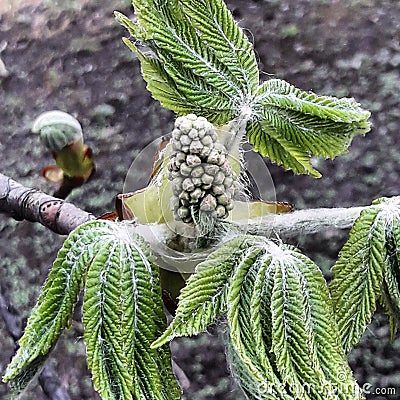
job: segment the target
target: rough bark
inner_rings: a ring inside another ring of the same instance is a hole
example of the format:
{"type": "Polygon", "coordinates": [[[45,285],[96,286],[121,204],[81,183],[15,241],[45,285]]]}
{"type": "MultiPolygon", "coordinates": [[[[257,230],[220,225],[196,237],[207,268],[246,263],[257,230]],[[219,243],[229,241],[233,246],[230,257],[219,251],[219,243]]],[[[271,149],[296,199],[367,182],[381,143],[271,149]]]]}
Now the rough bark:
{"type": "Polygon", "coordinates": [[[78,208],[72,204],[65,201],[46,194],[36,189],[28,188],[8,177],[0,173],[0,213],[5,213],[18,220],[27,220],[33,222],[38,222],[53,231],[59,234],[67,234],[81,224],[95,218],[93,215],[78,208]]]}

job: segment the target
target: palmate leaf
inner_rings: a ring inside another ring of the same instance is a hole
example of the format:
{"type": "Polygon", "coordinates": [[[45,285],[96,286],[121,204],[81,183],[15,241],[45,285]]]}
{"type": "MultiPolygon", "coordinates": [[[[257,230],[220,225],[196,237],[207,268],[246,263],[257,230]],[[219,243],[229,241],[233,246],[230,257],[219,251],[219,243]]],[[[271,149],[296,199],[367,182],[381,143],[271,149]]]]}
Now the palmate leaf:
{"type": "Polygon", "coordinates": [[[157,267],[151,262],[152,257],[147,245],[142,238],[128,232],[128,225],[102,220],[96,220],[78,227],[68,238],[61,249],[20,342],[20,348],[8,368],[4,380],[11,381],[18,393],[26,386],[45,360],[63,328],[68,327],[80,288],[85,287],[83,312],[84,326],[84,338],[87,345],[88,364],[93,375],[94,385],[104,399],[135,400],[180,400],[180,391],[172,372],[169,348],[165,347],[155,350],[150,349],[150,343],[164,331],[165,325],[157,267]]]}
{"type": "Polygon", "coordinates": [[[358,387],[354,381],[339,339],[327,286],[321,272],[313,262],[292,247],[259,237],[239,236],[225,243],[200,265],[198,271],[189,279],[187,287],[182,290],[176,317],[163,335],[153,343],[154,348],[177,336],[189,336],[202,331],[222,313],[227,312],[228,334],[228,346],[234,372],[249,399],[319,400],[334,399],[344,400],[361,398],[358,387]]]}
{"type": "Polygon", "coordinates": [[[376,302],[379,300],[390,317],[392,326],[392,334],[394,334],[396,322],[400,317],[399,289],[398,246],[400,235],[399,229],[400,217],[400,200],[397,196],[390,199],[383,198],[373,202],[372,206],[364,210],[354,224],[350,232],[348,240],[341,251],[337,262],[332,269],[334,277],[330,286],[340,335],[344,349],[347,353],[359,340],[366,327],[369,323],[376,308],[376,302]]]}
{"type": "MultiPolygon", "coordinates": [[[[124,39],[129,48],[138,55],[142,68],[142,73],[154,98],[160,101],[162,105],[181,115],[191,113],[205,117],[214,124],[221,125],[233,120],[245,121],[247,137],[256,151],[297,174],[309,174],[315,177],[322,176],[311,166],[311,156],[333,158],[346,152],[354,136],[370,131],[368,119],[371,114],[350,98],[337,98],[301,91],[283,80],[272,79],[259,85],[259,73],[252,45],[235,22],[222,0],[209,1],[205,0],[133,0],[137,21],[133,22],[121,14],[115,13],[119,22],[128,29],[134,42],[124,39]]],[[[243,135],[242,129],[238,129],[237,135],[243,135]]]]}
{"type": "Polygon", "coordinates": [[[3,380],[11,381],[11,385],[16,393],[22,391],[41,367],[58,338],[62,330],[69,326],[73,310],[78,294],[84,283],[87,268],[94,260],[101,241],[103,237],[109,235],[109,231],[103,222],[94,221],[79,227],[67,238],[58,254],[46,283],[28,321],[25,331],[19,342],[19,349],[9,365],[3,380]]]}
{"type": "Polygon", "coordinates": [[[201,0],[164,1],[150,0],[134,0],[133,4],[138,18],[137,23],[132,22],[123,15],[116,13],[118,21],[126,27],[134,39],[151,52],[139,51],[137,46],[130,45],[125,41],[133,51],[137,53],[142,66],[143,75],[154,98],[160,101],[163,105],[179,114],[195,113],[204,116],[214,123],[224,124],[240,113],[240,109],[244,102],[255,94],[258,85],[259,75],[253,47],[236,23],[222,0],[216,0],[212,2],[201,0]]]}
{"type": "MultiPolygon", "coordinates": [[[[160,101],[162,105],[181,115],[191,113],[205,117],[214,124],[221,125],[236,119],[247,122],[246,135],[256,151],[297,174],[309,174],[318,178],[321,174],[311,166],[311,156],[333,158],[346,152],[354,136],[368,132],[370,128],[368,120],[370,113],[364,110],[351,98],[337,98],[301,91],[283,80],[272,79],[259,85],[259,74],[252,45],[235,22],[222,0],[209,1],[203,0],[133,0],[138,22],[133,22],[121,14],[115,13],[119,22],[128,29],[134,42],[124,39],[129,48],[137,54],[142,66],[142,73],[154,98],[160,101]]],[[[243,135],[242,131],[238,129],[237,135],[243,135]]]]}
{"type": "Polygon", "coordinates": [[[345,98],[339,99],[334,97],[322,96],[301,91],[283,80],[271,79],[260,86],[254,102],[255,115],[248,124],[247,134],[254,149],[278,164],[290,169],[295,173],[305,173],[317,177],[321,176],[312,166],[310,160],[311,155],[333,158],[346,152],[354,136],[368,132],[371,126],[367,121],[370,115],[368,111],[363,110],[353,99],[345,98]]]}

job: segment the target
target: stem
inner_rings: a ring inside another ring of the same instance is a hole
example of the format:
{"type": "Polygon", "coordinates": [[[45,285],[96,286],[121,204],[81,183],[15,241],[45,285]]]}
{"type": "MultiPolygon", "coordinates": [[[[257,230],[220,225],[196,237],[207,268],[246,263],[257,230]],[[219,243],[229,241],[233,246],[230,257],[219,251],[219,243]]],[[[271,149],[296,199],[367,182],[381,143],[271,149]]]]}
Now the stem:
{"type": "MultiPolygon", "coordinates": [[[[70,204],[34,189],[29,189],[14,181],[10,178],[0,174],[0,212],[7,213],[18,219],[26,219],[33,222],[39,222],[56,233],[67,234],[81,224],[94,218],[94,216],[70,204]]],[[[318,233],[329,228],[344,229],[350,228],[362,210],[367,207],[335,208],[326,208],[301,210],[286,214],[270,214],[263,217],[239,221],[235,221],[235,225],[240,233],[287,238],[302,234],[318,233]]],[[[171,233],[170,228],[165,224],[145,224],[133,226],[134,231],[145,239],[150,245],[154,252],[158,255],[161,268],[165,268],[183,272],[193,272],[195,266],[206,257],[209,252],[205,250],[200,253],[182,253],[174,251],[166,246],[166,242],[171,233]]],[[[183,236],[190,235],[190,227],[184,223],[183,236]]]]}
{"type": "Polygon", "coordinates": [[[53,231],[59,234],[67,234],[80,225],[94,218],[92,214],[88,213],[65,201],[46,194],[36,189],[27,188],[10,178],[0,173],[0,213],[6,213],[18,220],[27,220],[33,222],[38,222],[53,231]]]}
{"type": "Polygon", "coordinates": [[[343,229],[347,229],[351,227],[362,211],[369,206],[359,206],[361,207],[339,208],[324,208],[301,210],[295,211],[291,213],[265,216],[260,218],[247,221],[240,221],[239,226],[251,234],[255,234],[264,236],[268,236],[273,232],[280,236],[288,238],[296,235],[317,233],[325,230],[329,228],[343,229]]]}
{"type": "MultiPolygon", "coordinates": [[[[27,188],[8,177],[0,173],[0,213],[6,213],[19,220],[27,219],[32,222],[38,222],[57,233],[67,234],[83,223],[95,218],[92,214],[78,208],[71,204],[34,189],[27,188]]],[[[267,216],[236,222],[240,230],[244,233],[268,236],[273,233],[285,238],[300,234],[318,233],[329,228],[344,229],[350,228],[362,210],[369,206],[362,207],[338,208],[324,208],[301,210],[286,214],[271,214],[267,216]]],[[[152,243],[168,236],[168,227],[163,224],[148,224],[146,225],[138,225],[136,229],[137,233],[142,234],[152,243]]]]}
{"type": "MultiPolygon", "coordinates": [[[[351,227],[362,211],[370,206],[364,207],[338,208],[326,208],[303,210],[295,211],[291,213],[283,214],[270,214],[267,216],[246,220],[236,221],[233,230],[240,234],[249,234],[265,236],[273,238],[277,236],[286,239],[303,234],[318,233],[330,228],[343,229],[347,229],[351,227]]],[[[158,256],[157,263],[161,268],[181,273],[193,273],[198,263],[203,261],[214,248],[202,249],[202,251],[197,253],[185,253],[174,251],[165,245],[167,239],[171,232],[170,228],[164,224],[143,224],[134,227],[135,233],[139,234],[148,242],[154,253],[158,256]]],[[[187,232],[190,238],[194,233],[187,232]]]]}
{"type": "MultiPolygon", "coordinates": [[[[65,201],[58,199],[34,189],[27,188],[8,177],[0,173],[0,213],[6,213],[19,220],[26,219],[32,222],[38,222],[57,233],[67,234],[81,224],[95,218],[92,214],[86,212],[65,201]]],[[[284,238],[302,234],[318,233],[329,228],[344,229],[350,228],[362,210],[369,206],[362,207],[338,208],[324,208],[301,210],[286,214],[271,214],[267,216],[236,222],[240,230],[245,233],[268,236],[273,233],[284,238]]],[[[168,228],[165,224],[149,225],[138,225],[135,230],[147,238],[152,245],[157,241],[168,236],[168,228]]]]}

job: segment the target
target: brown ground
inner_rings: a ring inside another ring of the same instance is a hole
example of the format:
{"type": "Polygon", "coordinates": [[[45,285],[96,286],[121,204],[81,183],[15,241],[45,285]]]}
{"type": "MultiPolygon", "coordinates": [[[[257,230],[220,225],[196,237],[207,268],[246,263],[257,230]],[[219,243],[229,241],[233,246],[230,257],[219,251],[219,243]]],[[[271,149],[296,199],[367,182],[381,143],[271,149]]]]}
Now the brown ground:
{"type": "MultiPolygon", "coordinates": [[[[75,114],[83,124],[86,141],[94,151],[97,170],[95,178],[70,196],[69,200],[89,211],[99,214],[112,209],[114,195],[121,191],[127,169],[143,145],[171,130],[173,115],[151,99],[139,74],[138,62],[119,40],[125,33],[113,20],[112,9],[130,12],[126,0],[97,2],[90,0],[82,7],[80,1],[44,3],[52,6],[28,7],[4,15],[4,1],[0,2],[0,45],[7,44],[0,56],[11,75],[0,82],[0,171],[24,183],[51,193],[55,189],[40,177],[40,169],[52,160],[30,129],[33,119],[41,112],[56,108],[75,114]]],[[[237,19],[254,39],[261,70],[287,80],[301,88],[323,94],[354,97],[373,112],[373,131],[364,138],[356,138],[349,154],[332,161],[318,161],[318,168],[324,175],[319,181],[306,176],[297,177],[267,163],[275,182],[277,198],[295,203],[299,207],[364,205],[379,197],[398,194],[400,178],[399,160],[400,94],[400,2],[388,0],[351,0],[333,1],[315,0],[249,1],[229,0],[228,4],[237,19]]],[[[14,221],[0,215],[1,290],[26,317],[30,310],[62,239],[39,226],[14,221]]],[[[205,334],[196,340],[184,339],[172,343],[176,360],[186,372],[191,384],[184,394],[187,400],[241,400],[242,396],[227,375],[221,341],[213,334],[205,334]]],[[[370,395],[371,399],[400,399],[400,340],[390,345],[386,320],[378,315],[359,348],[349,356],[360,384],[368,382],[374,387],[396,387],[397,396],[370,395]]],[[[86,368],[80,325],[76,324],[62,339],[51,359],[74,400],[98,398],[92,389],[86,368]]],[[[297,244],[327,271],[345,238],[343,233],[330,232],[313,238],[298,237],[297,244]]],[[[13,352],[13,346],[0,323],[1,350],[0,369],[1,374],[13,352]]],[[[45,400],[40,388],[35,382],[30,388],[24,399],[45,400]]],[[[0,398],[8,399],[7,387],[1,385],[0,398]]]]}

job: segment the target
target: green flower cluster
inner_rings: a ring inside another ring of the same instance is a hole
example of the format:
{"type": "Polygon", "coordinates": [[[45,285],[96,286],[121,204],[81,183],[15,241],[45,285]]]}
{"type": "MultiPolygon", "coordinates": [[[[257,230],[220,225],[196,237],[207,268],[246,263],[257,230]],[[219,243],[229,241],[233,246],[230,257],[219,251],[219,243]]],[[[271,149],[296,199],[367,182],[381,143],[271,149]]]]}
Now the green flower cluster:
{"type": "Polygon", "coordinates": [[[236,177],[229,161],[226,148],[217,141],[218,137],[213,125],[204,118],[191,114],[177,118],[171,141],[172,149],[168,166],[167,178],[172,182],[173,197],[172,202],[175,218],[186,223],[193,223],[193,212],[199,211],[208,213],[215,218],[226,218],[233,205],[232,199],[236,188],[236,177]]]}

